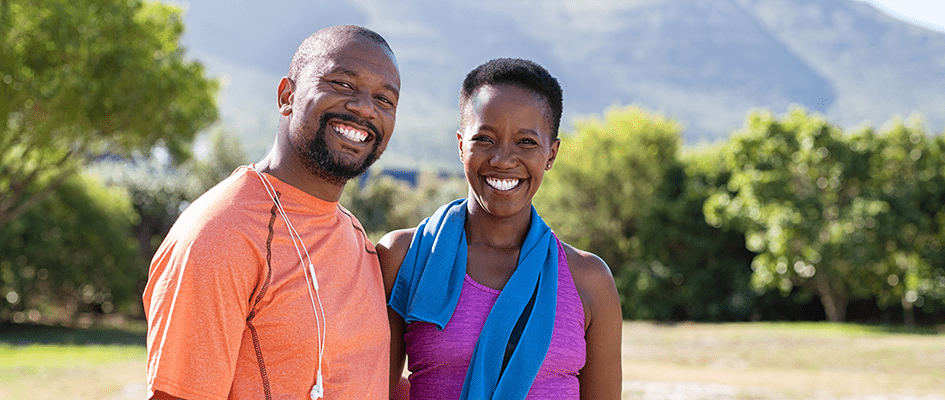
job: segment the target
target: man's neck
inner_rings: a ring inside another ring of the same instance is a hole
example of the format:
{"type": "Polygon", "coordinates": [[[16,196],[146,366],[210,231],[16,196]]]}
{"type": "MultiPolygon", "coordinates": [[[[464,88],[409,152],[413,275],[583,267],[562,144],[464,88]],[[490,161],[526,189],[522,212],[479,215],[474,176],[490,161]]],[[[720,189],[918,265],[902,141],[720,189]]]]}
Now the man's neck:
{"type": "Polygon", "coordinates": [[[256,169],[273,176],[281,181],[324,201],[335,202],[339,200],[345,185],[340,185],[330,182],[308,170],[300,161],[277,150],[278,142],[269,154],[256,164],[256,169]]]}

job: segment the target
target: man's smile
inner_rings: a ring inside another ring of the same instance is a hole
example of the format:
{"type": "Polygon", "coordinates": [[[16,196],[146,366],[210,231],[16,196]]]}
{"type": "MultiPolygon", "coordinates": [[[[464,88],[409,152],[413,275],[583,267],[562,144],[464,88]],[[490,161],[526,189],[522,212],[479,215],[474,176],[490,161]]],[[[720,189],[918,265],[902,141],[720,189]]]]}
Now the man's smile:
{"type": "Polygon", "coordinates": [[[358,129],[346,124],[338,123],[332,123],[331,126],[335,131],[339,133],[344,137],[351,141],[359,143],[364,143],[371,135],[367,132],[363,130],[358,129]]]}

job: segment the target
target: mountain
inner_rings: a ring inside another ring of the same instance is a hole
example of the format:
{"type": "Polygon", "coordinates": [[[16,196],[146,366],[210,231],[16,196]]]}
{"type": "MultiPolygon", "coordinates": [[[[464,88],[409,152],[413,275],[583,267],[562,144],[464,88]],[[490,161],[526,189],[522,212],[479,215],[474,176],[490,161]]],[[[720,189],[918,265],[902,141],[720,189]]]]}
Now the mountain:
{"type": "Polygon", "coordinates": [[[564,130],[568,131],[574,118],[601,113],[610,106],[632,104],[673,117],[685,126],[684,140],[690,145],[724,139],[742,126],[747,111],[762,107],[780,114],[797,103],[848,129],[865,123],[877,126],[894,117],[921,113],[928,131],[938,133],[945,127],[945,33],[927,30],[890,17],[868,4],[851,0],[646,0],[602,1],[544,0],[538,5],[526,0],[406,0],[402,1],[370,0],[247,2],[197,0],[182,4],[186,8],[184,46],[224,83],[219,105],[224,128],[238,134],[252,159],[261,158],[272,141],[278,119],[275,106],[275,88],[299,42],[315,30],[330,25],[351,23],[367,26],[384,35],[396,53],[403,78],[396,129],[388,150],[378,163],[391,167],[459,168],[454,133],[458,125],[457,94],[465,73],[493,57],[528,57],[544,66],[561,81],[565,96],[564,130]]]}

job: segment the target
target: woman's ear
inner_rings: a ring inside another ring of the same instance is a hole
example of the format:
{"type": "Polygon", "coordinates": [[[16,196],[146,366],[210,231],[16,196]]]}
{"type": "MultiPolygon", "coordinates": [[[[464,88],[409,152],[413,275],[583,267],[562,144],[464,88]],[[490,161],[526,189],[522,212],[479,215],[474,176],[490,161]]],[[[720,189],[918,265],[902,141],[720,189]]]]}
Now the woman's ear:
{"type": "Polygon", "coordinates": [[[556,158],[557,153],[560,146],[560,138],[555,138],[551,146],[551,150],[546,164],[546,170],[550,170],[552,167],[556,158]]]}
{"type": "Polygon", "coordinates": [[[294,83],[287,77],[283,77],[280,81],[277,94],[277,102],[280,114],[286,116],[292,113],[292,103],[294,99],[294,83]]]}

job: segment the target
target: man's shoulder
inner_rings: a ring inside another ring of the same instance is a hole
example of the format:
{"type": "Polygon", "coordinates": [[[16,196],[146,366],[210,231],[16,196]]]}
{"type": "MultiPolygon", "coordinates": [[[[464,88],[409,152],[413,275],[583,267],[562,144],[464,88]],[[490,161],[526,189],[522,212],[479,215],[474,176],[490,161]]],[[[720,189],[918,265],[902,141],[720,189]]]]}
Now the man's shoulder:
{"type": "Polygon", "coordinates": [[[253,186],[252,176],[238,169],[231,175],[195,199],[182,213],[167,236],[190,237],[196,237],[209,235],[229,235],[249,229],[254,225],[253,221],[257,219],[268,219],[271,213],[263,212],[272,206],[272,202],[260,196],[261,189],[253,186]]]}

